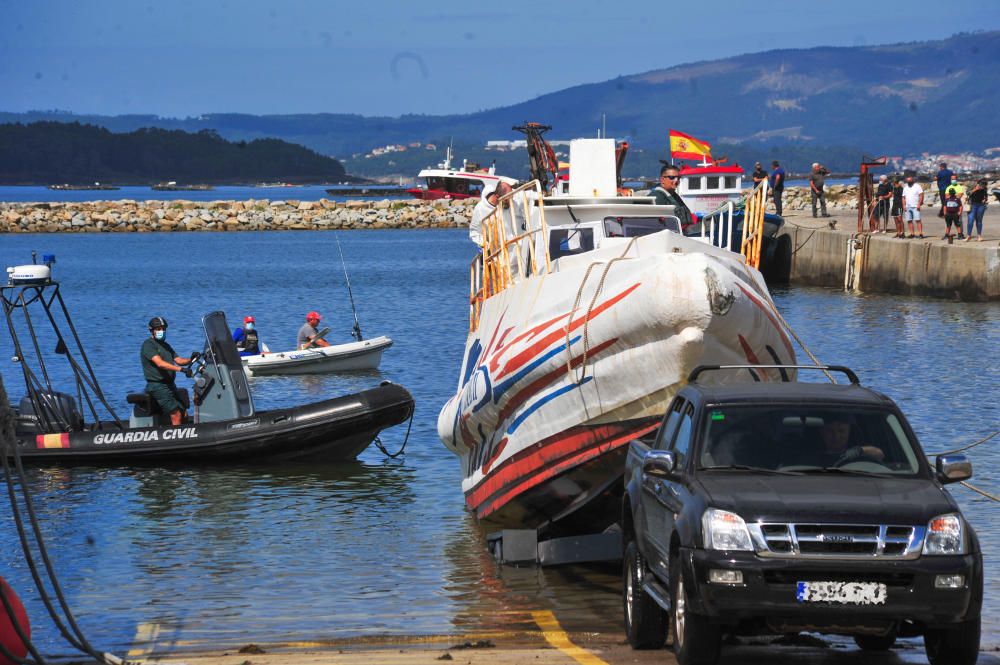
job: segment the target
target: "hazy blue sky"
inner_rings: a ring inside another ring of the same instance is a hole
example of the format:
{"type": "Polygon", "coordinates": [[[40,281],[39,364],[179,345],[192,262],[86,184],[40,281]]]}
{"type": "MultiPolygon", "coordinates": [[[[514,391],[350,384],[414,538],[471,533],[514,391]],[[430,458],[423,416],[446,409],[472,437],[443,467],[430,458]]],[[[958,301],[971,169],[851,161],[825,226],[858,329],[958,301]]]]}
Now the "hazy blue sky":
{"type": "Polygon", "coordinates": [[[828,45],[864,45],[943,38],[960,31],[1000,28],[996,0],[835,1],[638,0],[610,3],[582,0],[571,2],[414,2],[317,0],[273,2],[251,0],[0,0],[0,111],[55,109],[100,114],[149,113],[164,116],[187,116],[210,112],[283,113],[335,112],[381,115],[462,113],[514,103],[566,87],[688,62],[763,50],[828,45]]]}

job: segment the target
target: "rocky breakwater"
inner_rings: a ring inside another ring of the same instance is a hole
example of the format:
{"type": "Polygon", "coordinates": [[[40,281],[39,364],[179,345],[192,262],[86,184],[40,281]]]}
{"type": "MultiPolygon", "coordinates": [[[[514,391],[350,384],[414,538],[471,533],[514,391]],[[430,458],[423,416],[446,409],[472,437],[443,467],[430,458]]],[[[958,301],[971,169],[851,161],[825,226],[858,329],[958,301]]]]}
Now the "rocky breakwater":
{"type": "Polygon", "coordinates": [[[0,233],[108,232],[254,231],[348,229],[447,228],[467,226],[476,200],[450,201],[391,200],[338,202],[322,199],[318,201],[272,201],[262,200],[195,202],[183,200],[167,201],[135,201],[129,200],[61,203],[0,203],[0,233]]]}

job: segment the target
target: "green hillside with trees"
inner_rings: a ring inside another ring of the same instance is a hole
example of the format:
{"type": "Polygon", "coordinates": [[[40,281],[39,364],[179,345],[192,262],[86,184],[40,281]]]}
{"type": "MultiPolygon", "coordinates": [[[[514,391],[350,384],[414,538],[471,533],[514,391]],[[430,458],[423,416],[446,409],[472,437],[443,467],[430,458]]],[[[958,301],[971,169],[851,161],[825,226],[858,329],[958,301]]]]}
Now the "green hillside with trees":
{"type": "Polygon", "coordinates": [[[98,182],[120,184],[151,184],[164,181],[212,184],[253,183],[263,181],[280,181],[296,183],[335,183],[353,181],[340,162],[304,147],[273,138],[231,142],[224,139],[214,130],[204,129],[195,133],[154,128],[144,128],[126,133],[114,133],[105,128],[77,123],[39,122],[25,125],[20,123],[0,125],[0,184],[48,184],[57,183],[84,184],[98,182]]]}

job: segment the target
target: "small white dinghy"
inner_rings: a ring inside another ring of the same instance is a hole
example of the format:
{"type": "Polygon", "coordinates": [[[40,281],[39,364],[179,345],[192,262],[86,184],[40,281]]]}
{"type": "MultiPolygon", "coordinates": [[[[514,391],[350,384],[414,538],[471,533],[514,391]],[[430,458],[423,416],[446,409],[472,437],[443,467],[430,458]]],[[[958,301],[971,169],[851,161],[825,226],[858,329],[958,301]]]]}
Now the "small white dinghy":
{"type": "Polygon", "coordinates": [[[243,357],[243,364],[249,376],[289,375],[326,373],[344,371],[376,369],[379,365],[383,351],[392,345],[392,340],[385,335],[370,339],[325,347],[314,347],[309,349],[267,353],[243,357]]]}

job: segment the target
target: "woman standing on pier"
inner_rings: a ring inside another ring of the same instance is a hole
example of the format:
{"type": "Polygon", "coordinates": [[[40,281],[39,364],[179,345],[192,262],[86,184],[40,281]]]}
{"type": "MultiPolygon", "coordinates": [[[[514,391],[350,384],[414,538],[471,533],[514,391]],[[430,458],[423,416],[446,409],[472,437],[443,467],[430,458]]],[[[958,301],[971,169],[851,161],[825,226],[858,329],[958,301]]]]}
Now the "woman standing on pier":
{"type": "Polygon", "coordinates": [[[967,233],[965,237],[965,241],[969,241],[972,237],[973,225],[975,223],[977,234],[977,241],[983,241],[982,229],[983,223],[983,219],[988,203],[987,181],[984,179],[980,179],[972,190],[968,195],[969,206],[967,222],[967,233]]]}

